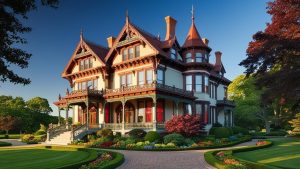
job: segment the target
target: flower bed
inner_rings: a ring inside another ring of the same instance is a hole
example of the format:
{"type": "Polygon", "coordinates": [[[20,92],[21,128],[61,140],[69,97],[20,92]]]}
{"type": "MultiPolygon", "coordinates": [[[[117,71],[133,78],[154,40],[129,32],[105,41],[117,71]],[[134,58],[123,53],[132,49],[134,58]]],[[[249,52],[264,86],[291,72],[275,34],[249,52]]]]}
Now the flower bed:
{"type": "Polygon", "coordinates": [[[251,140],[251,136],[244,136],[232,141],[228,139],[217,139],[214,141],[210,140],[206,140],[200,141],[196,143],[194,142],[190,139],[185,139],[183,143],[176,145],[177,142],[171,141],[167,143],[160,143],[145,141],[140,141],[136,142],[132,141],[128,138],[130,140],[109,141],[103,142],[99,144],[90,145],[92,146],[90,147],[99,148],[112,149],[127,150],[148,151],[172,151],[189,150],[210,149],[215,148],[219,148],[232,146],[238,144],[251,140]]]}
{"type": "Polygon", "coordinates": [[[98,157],[94,160],[87,164],[81,166],[80,169],[96,169],[101,168],[106,169],[115,168],[121,165],[124,161],[124,155],[121,154],[116,152],[100,151],[98,151],[98,157]]]}
{"type": "Polygon", "coordinates": [[[255,146],[251,146],[244,148],[238,148],[230,150],[219,150],[206,152],[204,155],[206,161],[213,166],[220,169],[229,169],[233,168],[238,169],[245,169],[249,168],[254,169],[271,169],[271,167],[264,165],[252,162],[239,159],[233,156],[234,153],[241,152],[256,150],[258,149],[265,148],[272,146],[272,142],[270,141],[258,141],[255,146]]]}

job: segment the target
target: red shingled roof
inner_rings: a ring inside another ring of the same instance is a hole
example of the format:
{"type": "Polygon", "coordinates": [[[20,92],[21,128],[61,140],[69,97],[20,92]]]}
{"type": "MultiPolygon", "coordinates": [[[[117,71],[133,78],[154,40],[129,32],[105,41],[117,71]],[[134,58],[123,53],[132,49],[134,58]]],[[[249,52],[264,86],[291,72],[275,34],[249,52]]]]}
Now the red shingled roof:
{"type": "Polygon", "coordinates": [[[108,49],[100,45],[98,45],[92,42],[85,40],[84,41],[87,45],[100,59],[103,63],[105,63],[104,59],[107,53],[108,53],[108,49]]]}
{"type": "Polygon", "coordinates": [[[202,40],[202,39],[194,23],[193,21],[189,31],[185,41],[182,47],[184,48],[191,47],[200,46],[207,47],[202,40]]]}

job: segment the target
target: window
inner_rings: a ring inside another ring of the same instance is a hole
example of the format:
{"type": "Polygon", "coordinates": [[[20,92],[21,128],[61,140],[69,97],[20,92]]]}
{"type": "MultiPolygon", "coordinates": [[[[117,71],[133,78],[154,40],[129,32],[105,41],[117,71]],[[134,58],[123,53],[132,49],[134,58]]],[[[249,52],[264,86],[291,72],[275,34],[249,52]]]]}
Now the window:
{"type": "Polygon", "coordinates": [[[126,85],[129,86],[133,85],[132,84],[132,74],[127,74],[126,77],[127,77],[126,81],[126,85]]]}
{"type": "Polygon", "coordinates": [[[129,48],[129,59],[133,59],[134,57],[134,48],[129,48]]]}
{"type": "Polygon", "coordinates": [[[135,49],[135,57],[139,57],[140,55],[140,46],[136,46],[135,49]]]}
{"type": "Polygon", "coordinates": [[[209,88],[209,79],[207,75],[205,75],[204,84],[204,92],[207,93],[210,91],[208,90],[209,88]]]}
{"type": "Polygon", "coordinates": [[[89,58],[89,68],[92,68],[93,66],[93,59],[91,58],[89,58]]]}
{"type": "Polygon", "coordinates": [[[177,60],[176,59],[176,53],[177,53],[175,49],[173,48],[171,48],[171,59],[177,60]]]}
{"type": "Polygon", "coordinates": [[[185,114],[193,115],[192,114],[192,108],[191,104],[185,104],[185,114]]]}
{"type": "Polygon", "coordinates": [[[124,86],[126,86],[126,75],[121,75],[120,77],[120,81],[121,87],[124,86]]]}
{"type": "Polygon", "coordinates": [[[188,75],[187,77],[186,75],[186,90],[188,91],[192,91],[192,75],[188,75]]]}
{"type": "Polygon", "coordinates": [[[128,51],[127,49],[124,49],[122,55],[122,60],[125,61],[127,59],[128,51]]]}
{"type": "Polygon", "coordinates": [[[203,57],[202,53],[196,53],[196,57],[195,58],[196,62],[203,62],[203,57]]]}
{"type": "Polygon", "coordinates": [[[82,82],[81,85],[82,83],[82,90],[86,90],[86,82],[82,82]]]}
{"type": "Polygon", "coordinates": [[[88,81],[87,83],[87,87],[88,89],[92,89],[93,87],[93,82],[92,81],[88,81]]]}
{"type": "Polygon", "coordinates": [[[89,63],[88,59],[85,59],[84,62],[84,69],[88,69],[89,67],[89,63]]]}
{"type": "Polygon", "coordinates": [[[216,92],[217,94],[217,85],[214,83],[210,83],[210,97],[214,99],[218,98],[215,96],[217,96],[216,92]]]}
{"type": "Polygon", "coordinates": [[[146,73],[146,80],[147,84],[149,84],[153,82],[153,79],[152,70],[147,70],[146,73]]]}
{"type": "Polygon", "coordinates": [[[227,93],[228,95],[227,88],[227,87],[224,87],[224,99],[227,99],[227,93]]]}
{"type": "Polygon", "coordinates": [[[93,82],[93,89],[96,90],[98,89],[98,79],[94,79],[93,82]]]}
{"type": "Polygon", "coordinates": [[[209,124],[213,124],[216,123],[216,119],[215,121],[216,117],[216,107],[212,106],[211,105],[210,110],[209,121],[208,122],[209,124]]]}
{"type": "Polygon", "coordinates": [[[203,112],[202,108],[202,104],[197,103],[196,105],[195,103],[196,107],[196,113],[198,116],[199,114],[202,119],[202,116],[203,112]]]}
{"type": "Polygon", "coordinates": [[[139,101],[138,104],[138,122],[144,122],[145,118],[144,119],[145,115],[145,102],[143,101],[139,101]]]}
{"type": "Polygon", "coordinates": [[[202,75],[195,75],[195,88],[196,92],[202,92],[202,75]]]}
{"type": "Polygon", "coordinates": [[[144,85],[145,83],[145,78],[144,80],[145,75],[144,77],[144,71],[139,71],[138,74],[138,85],[144,85]]]}
{"type": "Polygon", "coordinates": [[[187,53],[186,56],[186,63],[188,63],[193,62],[191,53],[187,53]]]}
{"type": "Polygon", "coordinates": [[[79,70],[81,70],[79,71],[84,70],[84,60],[82,60],[80,61],[80,65],[79,70]]]}
{"type": "Polygon", "coordinates": [[[164,71],[160,69],[158,69],[157,72],[157,82],[161,84],[165,83],[164,82],[164,71]]]}

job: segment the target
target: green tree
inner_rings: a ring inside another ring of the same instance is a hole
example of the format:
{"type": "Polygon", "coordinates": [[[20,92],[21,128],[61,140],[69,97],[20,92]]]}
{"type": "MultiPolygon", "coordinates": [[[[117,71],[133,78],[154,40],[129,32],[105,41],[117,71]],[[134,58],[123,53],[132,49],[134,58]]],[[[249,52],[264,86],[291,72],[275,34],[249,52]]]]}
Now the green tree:
{"type": "Polygon", "coordinates": [[[49,114],[49,113],[53,111],[51,108],[47,99],[39,97],[36,97],[31,99],[26,102],[26,106],[31,110],[36,112],[49,114]]]}
{"type": "MultiPolygon", "coordinates": [[[[13,65],[22,69],[27,68],[31,54],[17,47],[19,43],[20,44],[25,44],[27,43],[26,39],[22,38],[20,34],[31,32],[31,28],[23,25],[19,19],[28,19],[27,14],[31,11],[37,9],[37,4],[36,0],[1,0],[0,3],[0,56],[0,79],[3,83],[8,80],[15,84],[23,84],[25,85],[30,83],[30,79],[22,77],[17,74],[11,69],[8,68],[13,65]]],[[[40,0],[43,6],[57,7],[58,3],[58,0],[40,0]]]]}

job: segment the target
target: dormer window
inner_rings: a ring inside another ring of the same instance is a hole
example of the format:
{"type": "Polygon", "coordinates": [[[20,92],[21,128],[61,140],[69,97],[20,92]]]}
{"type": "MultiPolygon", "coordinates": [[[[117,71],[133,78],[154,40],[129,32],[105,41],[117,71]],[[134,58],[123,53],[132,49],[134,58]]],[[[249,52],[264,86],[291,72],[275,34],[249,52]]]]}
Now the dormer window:
{"type": "Polygon", "coordinates": [[[186,58],[186,63],[188,63],[193,62],[192,55],[191,53],[187,53],[186,56],[185,60],[186,58]]]}

